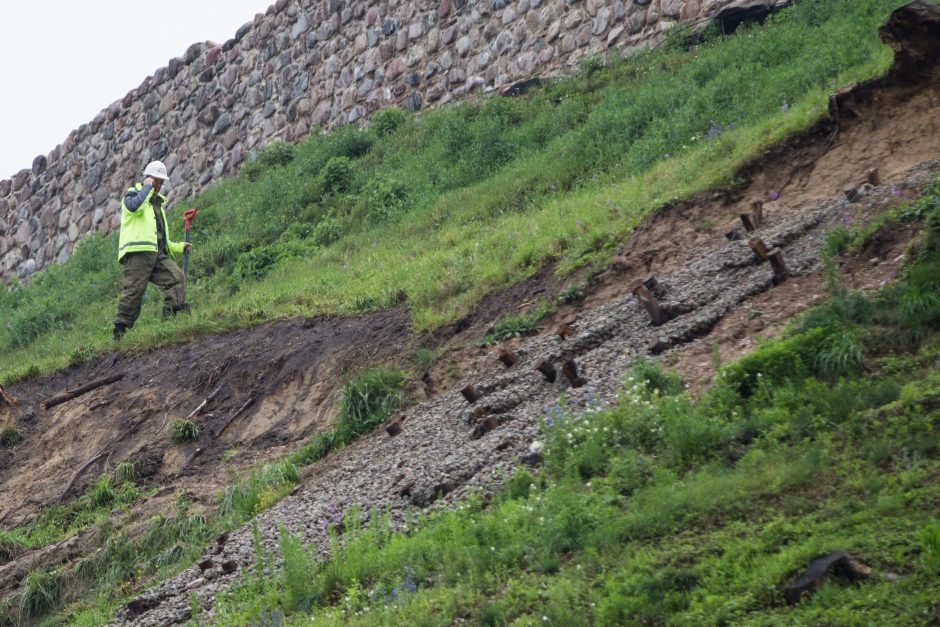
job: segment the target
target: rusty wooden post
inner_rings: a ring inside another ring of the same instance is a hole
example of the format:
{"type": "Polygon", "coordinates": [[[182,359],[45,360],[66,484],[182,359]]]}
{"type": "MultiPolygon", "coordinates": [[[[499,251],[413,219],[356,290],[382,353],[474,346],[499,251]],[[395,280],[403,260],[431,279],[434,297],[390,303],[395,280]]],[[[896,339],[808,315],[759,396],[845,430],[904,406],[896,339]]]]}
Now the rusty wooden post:
{"type": "Polygon", "coordinates": [[[484,396],[471,384],[464,387],[461,391],[461,393],[464,397],[468,403],[472,404],[484,396]]]}
{"type": "Polygon", "coordinates": [[[789,277],[789,271],[784,261],[782,251],[779,249],[774,249],[768,253],[768,258],[773,269],[775,281],[780,284],[789,277]]]}
{"type": "Polygon", "coordinates": [[[547,381],[551,383],[555,382],[557,377],[557,373],[555,369],[549,361],[543,359],[536,365],[536,369],[541,372],[547,381]]]}
{"type": "Polygon", "coordinates": [[[633,288],[633,292],[649,314],[651,321],[654,326],[659,326],[668,321],[668,318],[662,310],[650,291],[645,284],[641,283],[633,288]]]}
{"type": "Polygon", "coordinates": [[[747,213],[740,214],[740,218],[744,226],[746,231],[749,233],[755,230],[758,227],[755,224],[751,214],[747,213]]]}
{"type": "Polygon", "coordinates": [[[764,224],[763,201],[758,200],[753,202],[752,203],[752,214],[751,212],[752,219],[756,228],[760,228],[764,224]]]}
{"type": "Polygon", "coordinates": [[[749,240],[749,245],[758,257],[763,261],[768,259],[769,252],[768,248],[761,238],[755,237],[749,240]]]}
{"type": "Polygon", "coordinates": [[[388,435],[391,437],[397,436],[399,434],[403,431],[402,423],[401,419],[396,418],[392,420],[386,425],[385,429],[388,435]]]}
{"type": "Polygon", "coordinates": [[[500,421],[495,416],[488,416],[480,422],[474,429],[471,435],[471,439],[478,439],[487,433],[495,429],[500,425],[500,421]]]}
{"type": "Polygon", "coordinates": [[[563,366],[563,372],[566,377],[574,388],[578,388],[581,387],[587,383],[587,379],[579,375],[576,362],[572,359],[568,359],[563,366]]]}
{"type": "Polygon", "coordinates": [[[503,364],[507,368],[511,367],[517,363],[518,359],[517,355],[510,350],[504,348],[499,354],[498,358],[503,364]]]}

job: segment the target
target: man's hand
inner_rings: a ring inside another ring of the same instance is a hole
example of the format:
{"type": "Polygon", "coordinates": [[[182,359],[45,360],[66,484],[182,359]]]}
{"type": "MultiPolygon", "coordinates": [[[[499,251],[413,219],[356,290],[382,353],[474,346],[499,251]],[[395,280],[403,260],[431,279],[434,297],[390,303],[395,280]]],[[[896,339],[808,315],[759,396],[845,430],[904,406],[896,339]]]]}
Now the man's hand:
{"type": "Polygon", "coordinates": [[[191,242],[185,242],[184,245],[184,252],[187,252],[191,250],[192,246],[191,242]]]}
{"type": "Polygon", "coordinates": [[[154,178],[150,177],[146,177],[144,181],[144,185],[148,185],[152,187],[154,186],[155,182],[154,178]]]}

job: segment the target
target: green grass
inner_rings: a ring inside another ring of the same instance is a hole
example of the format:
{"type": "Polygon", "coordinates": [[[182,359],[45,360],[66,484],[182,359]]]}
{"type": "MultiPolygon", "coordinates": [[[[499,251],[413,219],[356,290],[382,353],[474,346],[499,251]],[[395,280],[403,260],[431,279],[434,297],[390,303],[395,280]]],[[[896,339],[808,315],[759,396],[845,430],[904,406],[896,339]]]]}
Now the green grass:
{"type": "Polygon", "coordinates": [[[171,421],[170,426],[170,435],[171,441],[175,444],[184,443],[194,441],[200,436],[202,429],[198,423],[190,419],[176,419],[171,421]]]}
{"type": "MultiPolygon", "coordinates": [[[[269,147],[235,179],[221,183],[192,202],[199,208],[189,291],[195,313],[161,323],[158,294],[149,291],[141,320],[123,341],[126,349],[141,350],[272,319],[318,313],[353,313],[404,304],[411,308],[415,329],[428,330],[467,313],[484,295],[526,277],[552,258],[562,274],[587,264],[600,263],[654,207],[706,188],[730,184],[738,167],[778,141],[810,125],[824,113],[828,94],[837,86],[876,75],[888,67],[892,53],[877,40],[876,31],[898,0],[829,1],[806,3],[784,11],[763,27],[749,27],[730,39],[714,35],[691,52],[673,44],[603,69],[591,64],[578,78],[553,83],[521,99],[492,98],[425,113],[419,119],[401,112],[384,112],[372,130],[341,129],[329,135],[316,135],[296,147],[279,144],[269,147]]],[[[10,357],[0,367],[0,381],[8,382],[86,360],[112,347],[108,327],[114,311],[120,270],[114,259],[116,237],[90,237],[68,262],[38,274],[28,287],[0,291],[0,350],[10,357]]],[[[171,220],[178,233],[182,221],[171,220]]]]}
{"type": "MultiPolygon", "coordinates": [[[[929,233],[896,283],[867,298],[832,284],[828,301],[799,318],[785,336],[722,369],[716,384],[697,399],[686,393],[678,377],[644,361],[636,364],[613,407],[568,407],[563,400],[544,419],[544,463],[538,472],[521,467],[489,504],[474,497],[456,509],[410,520],[406,530],[394,530],[382,512],[373,512],[364,526],[359,511],[348,512],[342,534],[329,527],[330,555],[324,560],[285,533],[280,540],[283,563],[272,575],[260,568],[222,595],[210,624],[255,624],[279,617],[287,624],[449,624],[581,624],[922,625],[937,602],[935,591],[940,580],[940,334],[940,310],[904,306],[915,293],[925,302],[940,291],[935,269],[940,260],[940,239],[930,225],[940,223],[940,207],[925,214],[929,233]],[[788,606],[781,590],[815,558],[842,548],[873,569],[872,577],[855,585],[832,579],[798,605],[788,606]],[[857,367],[856,351],[871,365],[869,373],[857,367]],[[920,338],[902,346],[894,337],[920,338]],[[865,309],[847,300],[867,301],[865,309]]],[[[272,558],[257,548],[259,565],[270,564],[272,558]]]]}

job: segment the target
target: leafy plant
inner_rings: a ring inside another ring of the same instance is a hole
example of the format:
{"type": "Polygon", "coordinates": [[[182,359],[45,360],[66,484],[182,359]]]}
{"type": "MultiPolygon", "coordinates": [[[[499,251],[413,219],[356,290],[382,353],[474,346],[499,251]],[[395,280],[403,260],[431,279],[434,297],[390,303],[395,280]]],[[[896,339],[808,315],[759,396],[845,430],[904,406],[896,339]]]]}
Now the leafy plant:
{"type": "Polygon", "coordinates": [[[520,337],[533,334],[537,331],[539,321],[554,309],[552,303],[546,300],[541,300],[527,312],[506,315],[494,324],[483,340],[483,345],[490,345],[516,337],[520,337]]]}
{"type": "Polygon", "coordinates": [[[201,435],[201,427],[196,421],[189,419],[173,419],[170,424],[171,442],[178,444],[194,441],[201,435]]]}

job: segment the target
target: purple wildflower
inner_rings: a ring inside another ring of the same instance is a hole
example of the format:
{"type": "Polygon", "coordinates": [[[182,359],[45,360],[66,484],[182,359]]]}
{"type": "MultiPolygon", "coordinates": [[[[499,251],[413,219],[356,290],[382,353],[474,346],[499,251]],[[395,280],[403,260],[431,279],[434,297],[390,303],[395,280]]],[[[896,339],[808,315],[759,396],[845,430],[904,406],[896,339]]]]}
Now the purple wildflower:
{"type": "Polygon", "coordinates": [[[843,220],[844,224],[846,227],[851,226],[853,220],[852,216],[850,212],[845,212],[843,215],[843,220]]]}
{"type": "Polygon", "coordinates": [[[779,197],[779,192],[773,190],[769,192],[769,197],[771,201],[776,201],[779,197]]]}
{"type": "Polygon", "coordinates": [[[897,187],[898,186],[893,184],[891,188],[891,192],[892,196],[899,197],[902,195],[901,190],[897,187]]]}
{"type": "Polygon", "coordinates": [[[789,110],[789,104],[785,101],[784,101],[781,108],[781,111],[785,113],[789,110]]]}

